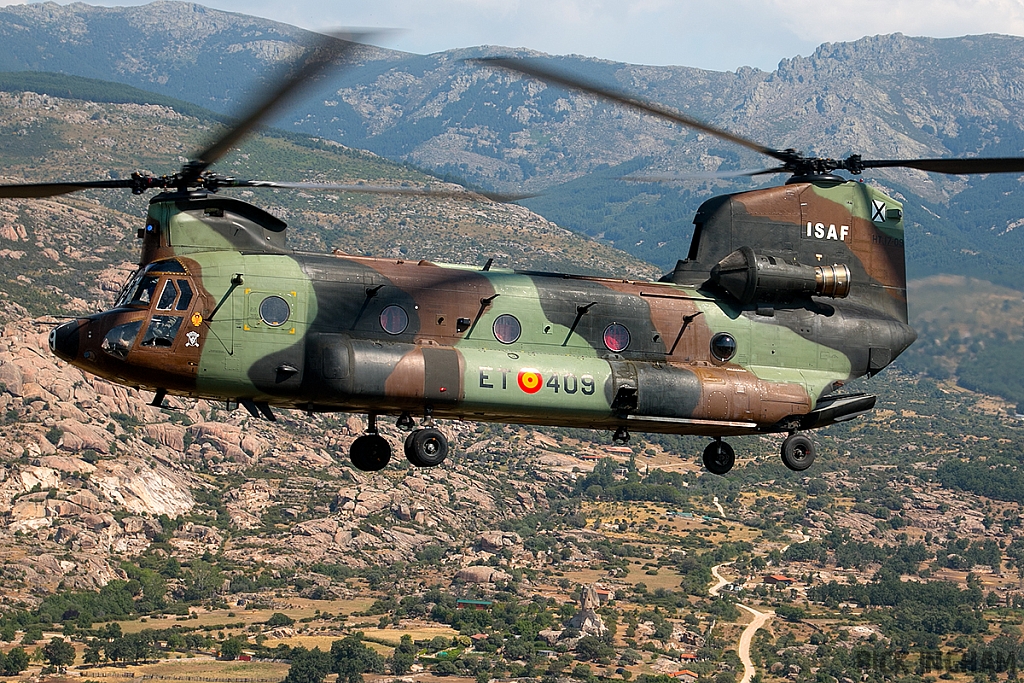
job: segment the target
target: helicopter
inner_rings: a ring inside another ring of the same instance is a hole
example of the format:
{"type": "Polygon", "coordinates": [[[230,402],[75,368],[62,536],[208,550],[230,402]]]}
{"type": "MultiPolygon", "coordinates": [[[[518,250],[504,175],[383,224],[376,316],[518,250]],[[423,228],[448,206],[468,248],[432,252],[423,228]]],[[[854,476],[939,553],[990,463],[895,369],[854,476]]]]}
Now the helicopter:
{"type": "Polygon", "coordinates": [[[786,468],[803,472],[814,462],[817,449],[805,432],[863,415],[874,408],[876,396],[841,391],[850,379],[878,374],[915,341],[916,333],[908,323],[903,206],[879,190],[836,174],[899,166],[949,174],[1024,172],[1024,158],[883,160],[818,158],[768,147],[693,119],[670,108],[547,68],[532,60],[493,58],[473,61],[481,67],[506,70],[605,99],[738,144],[775,160],[778,165],[746,174],[789,174],[786,184],[713,197],[699,207],[689,252],[659,281],[641,281],[436,262],[294,251],[286,245],[287,223],[253,204],[219,194],[221,188],[267,188],[455,196],[475,201],[508,199],[457,191],[237,179],[209,169],[241,139],[333,66],[359,50],[361,36],[319,37],[285,76],[236,123],[173,175],[134,174],[129,178],[0,185],[0,198],[37,198],[91,189],[127,188],[137,195],[154,189],[141,239],[140,266],[123,286],[112,308],[62,324],[51,331],[48,345],[56,356],[93,375],[155,393],[151,406],[162,406],[168,395],[214,400],[273,421],[275,408],[367,414],[367,430],[350,444],[350,462],[359,470],[376,471],[388,466],[393,448],[378,430],[378,418],[391,415],[406,432],[404,455],[414,467],[434,467],[444,462],[452,447],[434,420],[446,419],[610,430],[615,442],[627,442],[632,432],[704,435],[712,439],[701,455],[708,472],[724,476],[737,459],[725,437],[785,433],[780,454],[786,468]]]}

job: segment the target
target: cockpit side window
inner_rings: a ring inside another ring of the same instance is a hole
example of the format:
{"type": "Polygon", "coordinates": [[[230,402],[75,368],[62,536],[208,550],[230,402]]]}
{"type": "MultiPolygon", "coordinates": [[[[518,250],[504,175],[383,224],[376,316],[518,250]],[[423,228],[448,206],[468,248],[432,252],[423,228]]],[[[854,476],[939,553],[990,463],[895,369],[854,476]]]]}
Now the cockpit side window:
{"type": "Polygon", "coordinates": [[[182,318],[178,316],[154,315],[144,337],[139,346],[147,347],[170,348],[173,344],[182,320],[182,318]]]}
{"type": "Polygon", "coordinates": [[[168,279],[165,283],[163,289],[156,307],[159,310],[171,310],[177,296],[177,291],[173,280],[168,279]]]}
{"type": "Polygon", "coordinates": [[[177,280],[178,287],[180,288],[181,294],[175,310],[182,311],[188,310],[193,297],[193,292],[188,280],[177,280]]]}

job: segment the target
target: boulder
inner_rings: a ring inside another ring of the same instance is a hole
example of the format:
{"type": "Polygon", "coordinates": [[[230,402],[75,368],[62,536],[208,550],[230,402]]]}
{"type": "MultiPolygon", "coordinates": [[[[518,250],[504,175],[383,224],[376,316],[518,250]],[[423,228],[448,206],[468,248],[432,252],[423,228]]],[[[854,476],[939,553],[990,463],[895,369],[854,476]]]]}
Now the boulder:
{"type": "Polygon", "coordinates": [[[0,365],[0,382],[5,387],[6,391],[14,396],[22,396],[23,386],[23,376],[18,366],[11,362],[5,362],[0,365]]]}
{"type": "Polygon", "coordinates": [[[75,457],[61,456],[54,455],[40,458],[40,466],[47,467],[59,471],[71,474],[82,473],[91,474],[96,470],[95,466],[75,457]]]}
{"type": "Polygon", "coordinates": [[[493,567],[477,565],[464,568],[457,573],[455,578],[457,580],[469,583],[493,583],[499,581],[506,581],[512,578],[509,574],[493,567]]]}
{"type": "Polygon", "coordinates": [[[184,440],[185,429],[177,425],[166,423],[152,423],[145,426],[146,433],[161,444],[174,451],[179,453],[183,453],[185,449],[184,440]]]}
{"type": "Polygon", "coordinates": [[[505,548],[513,547],[522,543],[521,537],[517,534],[512,532],[492,531],[482,533],[478,536],[475,542],[481,549],[490,552],[498,552],[505,548]]]}
{"type": "Polygon", "coordinates": [[[31,491],[37,486],[44,490],[58,487],[60,483],[60,477],[57,471],[47,467],[23,467],[19,473],[22,484],[25,491],[31,491]]]}
{"type": "Polygon", "coordinates": [[[109,454],[109,445],[114,435],[104,429],[72,420],[62,420],[57,426],[64,431],[64,444],[70,443],[69,435],[77,438],[74,450],[91,449],[104,454],[109,454]]]}
{"type": "Polygon", "coordinates": [[[98,513],[103,511],[107,506],[102,502],[91,492],[87,490],[80,490],[66,497],[68,501],[74,503],[88,513],[98,513]]]}
{"type": "Polygon", "coordinates": [[[311,520],[297,524],[292,527],[292,533],[296,535],[313,536],[321,534],[329,535],[333,539],[339,528],[338,521],[328,518],[311,520]]]}

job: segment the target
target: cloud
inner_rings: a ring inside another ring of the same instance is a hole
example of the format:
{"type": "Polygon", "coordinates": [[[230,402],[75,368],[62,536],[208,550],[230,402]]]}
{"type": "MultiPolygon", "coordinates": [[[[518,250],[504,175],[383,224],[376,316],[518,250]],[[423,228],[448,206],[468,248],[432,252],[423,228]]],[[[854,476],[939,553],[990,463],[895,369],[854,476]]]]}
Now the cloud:
{"type": "Polygon", "coordinates": [[[867,35],[896,33],[934,37],[949,37],[973,34],[996,33],[1024,35],[1024,2],[1016,0],[859,0],[855,3],[824,3],[814,0],[743,0],[748,11],[773,14],[804,39],[822,42],[848,41],[867,35]]]}

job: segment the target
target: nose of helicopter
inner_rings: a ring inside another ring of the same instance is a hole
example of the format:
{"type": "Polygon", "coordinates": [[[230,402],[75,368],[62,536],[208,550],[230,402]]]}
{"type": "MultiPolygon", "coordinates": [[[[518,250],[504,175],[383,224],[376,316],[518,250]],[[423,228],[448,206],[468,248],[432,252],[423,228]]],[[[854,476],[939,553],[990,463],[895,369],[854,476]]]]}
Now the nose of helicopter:
{"type": "Polygon", "coordinates": [[[51,351],[60,358],[67,361],[74,361],[78,354],[81,329],[88,324],[88,320],[82,319],[65,323],[51,330],[49,337],[49,346],[51,351]]]}

